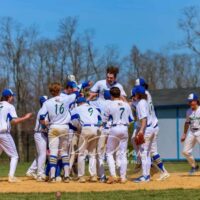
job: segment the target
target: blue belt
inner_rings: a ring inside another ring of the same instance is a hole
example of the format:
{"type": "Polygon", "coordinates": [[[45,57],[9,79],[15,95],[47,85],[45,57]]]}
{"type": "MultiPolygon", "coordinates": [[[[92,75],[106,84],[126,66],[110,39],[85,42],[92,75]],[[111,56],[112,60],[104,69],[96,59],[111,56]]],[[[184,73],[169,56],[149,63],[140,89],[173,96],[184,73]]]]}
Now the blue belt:
{"type": "Polygon", "coordinates": [[[150,124],[148,125],[146,126],[149,127],[152,125],[150,124]]]}
{"type": "Polygon", "coordinates": [[[99,127],[99,125],[95,124],[84,124],[83,127],[93,127],[91,126],[99,127]]]}
{"type": "Polygon", "coordinates": [[[121,126],[119,125],[124,126],[128,126],[128,124],[112,124],[112,127],[121,126]]]}

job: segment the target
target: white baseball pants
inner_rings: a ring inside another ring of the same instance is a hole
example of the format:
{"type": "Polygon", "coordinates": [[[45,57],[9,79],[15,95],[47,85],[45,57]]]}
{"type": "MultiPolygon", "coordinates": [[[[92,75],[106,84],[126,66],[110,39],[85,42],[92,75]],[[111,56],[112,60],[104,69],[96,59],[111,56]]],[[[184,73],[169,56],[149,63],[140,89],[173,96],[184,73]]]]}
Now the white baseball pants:
{"type": "Polygon", "coordinates": [[[38,176],[42,176],[44,173],[45,164],[46,160],[47,143],[47,139],[46,137],[43,133],[37,132],[34,134],[34,138],[36,147],[37,155],[35,159],[31,165],[28,170],[28,172],[33,172],[37,173],[38,176]]]}
{"type": "Polygon", "coordinates": [[[194,133],[190,131],[189,132],[186,138],[184,145],[183,152],[182,152],[183,154],[186,158],[191,167],[196,167],[196,163],[194,158],[192,154],[193,149],[196,143],[200,144],[200,131],[194,133]]]}
{"type": "Polygon", "coordinates": [[[120,176],[123,180],[124,179],[126,178],[127,164],[127,153],[128,135],[128,128],[127,126],[119,125],[115,127],[112,127],[110,130],[110,135],[108,136],[107,145],[106,151],[110,174],[111,176],[116,177],[116,162],[114,158],[114,154],[117,154],[116,157],[120,169],[120,176]]]}
{"type": "Polygon", "coordinates": [[[16,169],[18,161],[19,156],[18,155],[17,151],[16,146],[12,137],[10,133],[1,133],[0,136],[0,155],[3,151],[10,157],[11,161],[10,159],[10,165],[9,176],[14,176],[16,169]]]}
{"type": "Polygon", "coordinates": [[[79,140],[78,149],[79,149],[78,162],[78,176],[80,177],[85,175],[85,160],[86,154],[88,151],[89,157],[89,172],[91,176],[95,176],[97,175],[96,158],[96,151],[98,138],[97,135],[98,128],[96,127],[83,127],[81,133],[79,140]]]}

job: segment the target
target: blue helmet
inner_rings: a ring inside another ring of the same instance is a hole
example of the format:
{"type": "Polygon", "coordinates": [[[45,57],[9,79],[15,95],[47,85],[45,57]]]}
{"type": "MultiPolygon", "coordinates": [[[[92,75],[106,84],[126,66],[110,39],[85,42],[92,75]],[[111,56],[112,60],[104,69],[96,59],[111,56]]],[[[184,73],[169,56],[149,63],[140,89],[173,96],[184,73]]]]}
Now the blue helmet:
{"type": "Polygon", "coordinates": [[[135,89],[135,94],[145,94],[145,88],[142,86],[136,86],[135,89]]]}
{"type": "Polygon", "coordinates": [[[137,80],[136,78],[135,85],[136,86],[143,86],[147,85],[146,81],[142,78],[138,78],[137,80]]]}
{"type": "Polygon", "coordinates": [[[48,98],[47,96],[46,96],[40,96],[39,100],[41,107],[43,104],[48,98]]]}
{"type": "Polygon", "coordinates": [[[194,101],[198,101],[199,98],[198,97],[195,93],[191,93],[191,95],[190,93],[187,99],[188,102],[194,101]]]}

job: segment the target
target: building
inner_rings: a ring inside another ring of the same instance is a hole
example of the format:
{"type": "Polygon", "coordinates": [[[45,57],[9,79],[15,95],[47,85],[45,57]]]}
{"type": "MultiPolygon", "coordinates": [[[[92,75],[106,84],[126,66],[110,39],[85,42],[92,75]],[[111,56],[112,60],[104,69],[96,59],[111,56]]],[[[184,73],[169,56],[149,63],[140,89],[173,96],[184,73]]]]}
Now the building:
{"type": "MultiPolygon", "coordinates": [[[[188,89],[169,89],[157,90],[151,91],[152,98],[159,121],[159,125],[160,129],[158,140],[158,145],[159,151],[163,159],[168,160],[183,160],[182,152],[183,146],[180,141],[181,136],[183,132],[184,125],[186,113],[187,108],[188,110],[187,99],[188,95],[193,92],[200,96],[200,88],[192,88],[188,89]]],[[[193,154],[195,158],[200,159],[200,145],[196,145],[193,154]]]]}

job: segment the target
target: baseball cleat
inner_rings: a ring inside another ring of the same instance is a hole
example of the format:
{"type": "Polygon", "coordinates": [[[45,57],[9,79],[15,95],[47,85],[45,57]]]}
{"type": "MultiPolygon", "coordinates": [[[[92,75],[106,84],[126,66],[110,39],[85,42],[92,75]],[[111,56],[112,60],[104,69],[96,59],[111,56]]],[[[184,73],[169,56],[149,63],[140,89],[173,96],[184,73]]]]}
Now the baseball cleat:
{"type": "Polygon", "coordinates": [[[193,175],[199,170],[199,166],[197,165],[196,167],[192,167],[190,171],[189,170],[189,175],[193,175]]]}
{"type": "Polygon", "coordinates": [[[50,184],[51,183],[55,183],[56,182],[56,178],[54,177],[53,177],[49,179],[50,184]]]}
{"type": "Polygon", "coordinates": [[[13,183],[17,183],[22,181],[17,178],[13,176],[9,176],[8,178],[8,182],[13,183]]]}
{"type": "Polygon", "coordinates": [[[118,182],[118,178],[117,177],[109,176],[108,181],[107,179],[107,184],[111,184],[116,183],[118,182]]]}
{"type": "Polygon", "coordinates": [[[61,182],[62,180],[63,179],[59,176],[57,177],[56,178],[56,182],[61,182]]]}
{"type": "Polygon", "coordinates": [[[97,182],[98,180],[97,176],[91,176],[88,181],[91,182],[97,182]]]}
{"type": "Polygon", "coordinates": [[[102,183],[106,183],[107,179],[105,175],[99,179],[99,182],[102,183]]]}
{"type": "Polygon", "coordinates": [[[119,183],[124,184],[128,181],[127,180],[126,178],[120,178],[119,181],[119,183]]]}
{"type": "Polygon", "coordinates": [[[45,182],[45,180],[42,176],[38,176],[36,180],[38,182],[45,182]]]}
{"type": "Polygon", "coordinates": [[[136,165],[135,163],[135,166],[133,170],[134,175],[135,174],[140,172],[141,171],[141,167],[142,167],[141,163],[137,163],[136,165]]]}
{"type": "Polygon", "coordinates": [[[149,182],[150,180],[150,176],[140,176],[140,177],[133,180],[133,182],[138,183],[145,182],[149,182]]]}
{"type": "Polygon", "coordinates": [[[34,172],[27,172],[26,175],[27,177],[33,179],[37,179],[37,174],[34,172]]]}
{"type": "Polygon", "coordinates": [[[164,172],[164,174],[163,172],[157,180],[158,181],[163,181],[170,177],[170,174],[168,172],[164,172]]]}
{"type": "Polygon", "coordinates": [[[81,183],[85,183],[86,181],[87,180],[83,177],[79,177],[79,178],[78,182],[81,183]]]}
{"type": "Polygon", "coordinates": [[[65,183],[69,183],[70,182],[70,178],[68,177],[63,177],[63,182],[65,183]]]}

